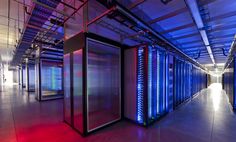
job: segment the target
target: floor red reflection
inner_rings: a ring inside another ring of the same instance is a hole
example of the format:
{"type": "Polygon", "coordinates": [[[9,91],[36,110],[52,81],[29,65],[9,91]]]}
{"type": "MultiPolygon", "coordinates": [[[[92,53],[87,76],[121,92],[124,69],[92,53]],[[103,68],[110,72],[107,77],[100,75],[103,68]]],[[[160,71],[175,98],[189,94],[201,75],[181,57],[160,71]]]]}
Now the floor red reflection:
{"type": "Polygon", "coordinates": [[[92,134],[85,138],[81,137],[78,133],[71,129],[68,125],[63,122],[63,100],[48,101],[40,103],[35,101],[34,94],[29,94],[17,88],[10,88],[0,93],[0,142],[214,142],[235,142],[236,136],[236,116],[230,109],[226,95],[220,91],[219,99],[218,99],[220,106],[216,112],[214,106],[214,99],[211,99],[214,95],[210,89],[203,91],[201,95],[199,95],[192,101],[182,106],[177,110],[171,113],[150,127],[148,128],[141,127],[129,122],[123,121],[115,124],[109,127],[92,134]]]}

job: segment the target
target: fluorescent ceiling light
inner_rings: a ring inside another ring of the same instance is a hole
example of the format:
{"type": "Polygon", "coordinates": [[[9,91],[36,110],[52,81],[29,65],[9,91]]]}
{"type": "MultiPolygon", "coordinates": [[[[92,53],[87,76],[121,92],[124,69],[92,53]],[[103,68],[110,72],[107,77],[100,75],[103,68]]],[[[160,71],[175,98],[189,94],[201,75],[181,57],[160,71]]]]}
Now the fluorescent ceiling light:
{"type": "Polygon", "coordinates": [[[204,44],[206,47],[209,55],[214,65],[215,63],[215,62],[211,48],[209,45],[210,45],[209,42],[208,37],[206,31],[202,28],[204,28],[204,24],[201,16],[199,10],[198,5],[196,0],[185,0],[185,1],[189,8],[191,12],[193,18],[197,26],[201,36],[203,40],[204,44]]]}
{"type": "Polygon", "coordinates": [[[209,54],[212,54],[212,51],[210,46],[206,46],[207,50],[209,54]]]}
{"type": "Polygon", "coordinates": [[[200,30],[200,33],[204,42],[205,46],[208,46],[209,45],[209,41],[205,30],[200,30]]]}
{"type": "Polygon", "coordinates": [[[191,11],[193,17],[197,25],[198,29],[200,29],[204,27],[204,25],[199,11],[198,6],[195,0],[186,0],[187,3],[191,11]]]}

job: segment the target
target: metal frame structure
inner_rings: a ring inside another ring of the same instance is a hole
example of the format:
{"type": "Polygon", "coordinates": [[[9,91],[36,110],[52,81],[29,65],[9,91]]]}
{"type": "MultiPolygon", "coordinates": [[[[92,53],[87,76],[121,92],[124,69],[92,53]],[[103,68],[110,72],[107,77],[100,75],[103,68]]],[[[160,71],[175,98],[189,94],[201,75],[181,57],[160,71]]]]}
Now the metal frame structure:
{"type": "MultiPolygon", "coordinates": [[[[87,43],[88,44],[87,40],[90,39],[94,40],[99,41],[104,44],[115,46],[120,49],[120,53],[121,57],[120,58],[122,59],[122,48],[125,48],[126,46],[119,43],[92,33],[86,33],[82,32],[78,34],[65,41],[64,56],[64,76],[66,74],[64,78],[68,77],[68,81],[63,82],[68,84],[65,84],[64,105],[64,121],[79,133],[83,136],[85,136],[98,130],[104,127],[106,127],[120,120],[121,120],[123,111],[122,113],[121,101],[123,100],[122,93],[123,92],[122,87],[123,79],[120,78],[120,91],[119,93],[120,97],[119,104],[120,110],[119,115],[121,116],[117,119],[90,130],[89,131],[88,125],[89,121],[88,120],[88,87],[87,89],[88,83],[88,47],[87,43]],[[82,130],[80,130],[73,124],[75,123],[74,116],[74,105],[75,101],[79,101],[80,100],[75,100],[74,95],[74,89],[70,86],[74,86],[74,81],[73,83],[74,75],[73,77],[74,72],[73,67],[74,56],[73,54],[74,52],[80,50],[78,49],[82,49],[82,77],[83,75],[82,82],[82,94],[82,101],[81,99],[82,105],[82,114],[81,114],[83,118],[82,121],[82,130]],[[69,120],[66,119],[66,112],[68,112],[70,116],[69,120]],[[67,59],[65,59],[66,56],[71,56],[68,60],[70,62],[66,63],[67,59]],[[66,101],[69,97],[69,106],[68,105],[66,101]],[[68,68],[70,73],[68,75],[67,72],[67,66],[68,68]],[[66,106],[71,107],[70,108],[70,110],[67,110],[66,106]],[[69,84],[69,88],[65,87],[69,84]]],[[[123,68],[121,64],[120,66],[121,70],[120,71],[120,77],[122,77],[122,72],[123,68]]],[[[121,60],[120,60],[121,63],[123,61],[121,60]]]]}

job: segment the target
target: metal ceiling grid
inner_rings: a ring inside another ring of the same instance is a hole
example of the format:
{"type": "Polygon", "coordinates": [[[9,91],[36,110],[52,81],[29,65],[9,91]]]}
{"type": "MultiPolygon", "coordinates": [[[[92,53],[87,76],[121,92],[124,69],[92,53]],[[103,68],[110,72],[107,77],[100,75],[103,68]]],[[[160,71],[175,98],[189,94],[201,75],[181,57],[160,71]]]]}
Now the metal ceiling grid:
{"type": "Polygon", "coordinates": [[[210,16],[209,20],[205,21],[211,28],[208,31],[209,35],[213,38],[210,39],[210,43],[211,43],[213,48],[213,52],[215,56],[215,58],[218,63],[222,63],[226,62],[226,55],[228,54],[232,41],[233,43],[235,32],[236,34],[236,8],[235,10],[236,5],[236,1],[234,0],[228,0],[227,2],[223,0],[218,0],[205,7],[208,9],[210,16]]]}
{"type": "MultiPolygon", "coordinates": [[[[143,0],[140,4],[131,10],[137,15],[141,15],[140,14],[141,9],[145,14],[144,15],[148,16],[151,20],[148,21],[147,20],[148,18],[143,18],[143,15],[140,16],[143,20],[144,19],[153,27],[159,32],[167,38],[180,49],[190,56],[194,58],[197,53],[201,52],[201,55],[198,61],[203,64],[203,62],[207,64],[212,63],[210,58],[203,54],[207,51],[196,25],[192,19],[190,19],[190,12],[187,8],[183,0],[178,0],[172,1],[165,5],[159,1],[151,0],[143,0]]],[[[236,32],[236,0],[230,0],[226,2],[225,0],[198,0],[198,7],[204,23],[205,24],[204,28],[205,28],[208,36],[213,55],[217,63],[224,63],[231,44],[234,39],[234,36],[236,32]]],[[[141,0],[132,0],[133,3],[136,3],[141,0]]]]}
{"type": "MultiPolygon", "coordinates": [[[[197,28],[185,3],[183,0],[178,0],[172,1],[166,5],[162,3],[160,2],[162,1],[149,0],[145,0],[132,10],[133,12],[144,20],[148,23],[152,23],[150,25],[157,31],[168,39],[177,47],[182,50],[192,58],[196,57],[199,52],[203,53],[207,51],[201,38],[197,28]],[[183,50],[187,48],[191,49],[189,53],[188,50],[183,50]],[[140,15],[141,11],[140,13],[141,10],[144,14],[140,15]]],[[[211,61],[210,57],[204,56],[204,59],[208,61],[209,62],[211,61]]],[[[197,59],[197,60],[201,61],[203,60],[197,59]]],[[[203,58],[201,55],[200,58],[203,58]]]]}
{"type": "MultiPolygon", "coordinates": [[[[30,13],[28,21],[25,27],[25,29],[22,35],[21,40],[19,43],[19,44],[16,49],[15,54],[11,63],[13,65],[18,65],[20,62],[22,57],[25,53],[27,49],[31,47],[31,45],[35,38],[38,34],[41,31],[38,29],[42,27],[43,27],[44,23],[49,20],[48,18],[52,15],[53,11],[53,10],[48,9],[43,6],[37,4],[33,4],[33,8],[31,12],[30,13]],[[38,27],[38,28],[33,28],[27,25],[32,25],[38,27]],[[40,18],[41,22],[35,21],[38,18],[40,18]],[[44,17],[42,18],[39,17],[44,17]]],[[[53,2],[49,0],[38,0],[38,2],[43,3],[55,9],[59,3],[61,1],[57,1],[53,2]]]]}

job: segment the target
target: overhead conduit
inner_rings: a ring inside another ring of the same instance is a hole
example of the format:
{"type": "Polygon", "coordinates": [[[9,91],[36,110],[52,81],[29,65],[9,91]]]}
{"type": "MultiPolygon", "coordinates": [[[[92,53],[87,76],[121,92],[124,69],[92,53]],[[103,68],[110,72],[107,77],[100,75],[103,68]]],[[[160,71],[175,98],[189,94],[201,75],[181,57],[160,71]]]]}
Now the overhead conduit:
{"type": "Polygon", "coordinates": [[[215,62],[212,50],[211,51],[211,47],[209,41],[208,36],[205,29],[205,25],[204,24],[198,8],[198,5],[196,0],[185,0],[186,3],[189,8],[189,9],[191,12],[191,14],[196,24],[201,36],[204,43],[204,45],[205,45],[211,59],[213,64],[215,65],[215,62]]]}
{"type": "Polygon", "coordinates": [[[145,34],[146,36],[145,37],[151,41],[158,44],[167,50],[173,53],[175,53],[177,54],[191,63],[196,66],[207,72],[207,69],[203,66],[194,60],[177,48],[169,41],[159,33],[142,20],[138,17],[136,16],[126,8],[121,5],[115,1],[105,0],[96,0],[99,2],[103,5],[108,8],[113,8],[113,10],[115,6],[115,9],[112,14],[109,14],[109,18],[111,18],[128,27],[136,32],[140,32],[141,31],[147,33],[145,34]],[[119,21],[120,17],[121,17],[122,21],[119,21]],[[119,18],[116,17],[120,16],[119,17],[119,18]]]}

